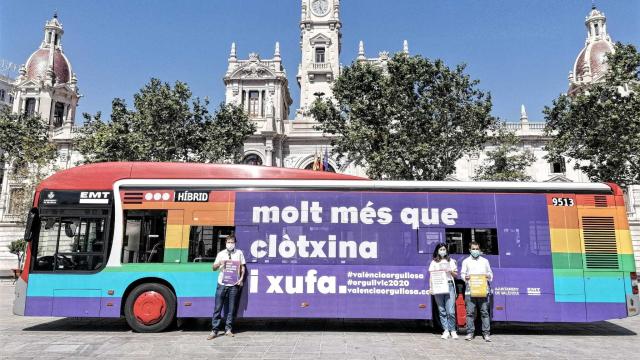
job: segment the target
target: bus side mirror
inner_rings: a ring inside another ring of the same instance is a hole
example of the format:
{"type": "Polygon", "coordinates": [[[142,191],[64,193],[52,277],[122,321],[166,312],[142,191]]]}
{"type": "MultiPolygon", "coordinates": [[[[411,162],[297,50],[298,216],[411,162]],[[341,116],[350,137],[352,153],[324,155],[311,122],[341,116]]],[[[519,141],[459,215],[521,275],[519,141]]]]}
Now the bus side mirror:
{"type": "Polygon", "coordinates": [[[65,234],[66,236],[71,238],[75,236],[77,227],[75,224],[71,223],[65,223],[65,234]]]}
{"type": "Polygon", "coordinates": [[[39,224],[39,217],[37,208],[32,208],[29,212],[27,217],[24,238],[25,241],[29,241],[33,240],[35,231],[39,224]]]}

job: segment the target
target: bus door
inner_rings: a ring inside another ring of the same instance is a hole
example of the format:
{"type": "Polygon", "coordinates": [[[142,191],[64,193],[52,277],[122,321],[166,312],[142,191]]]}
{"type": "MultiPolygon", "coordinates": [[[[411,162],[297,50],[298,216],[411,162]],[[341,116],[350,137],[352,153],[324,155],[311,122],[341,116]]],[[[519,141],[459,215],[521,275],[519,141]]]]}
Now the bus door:
{"type": "Polygon", "coordinates": [[[617,243],[616,229],[615,208],[608,208],[607,200],[609,196],[578,195],[578,212],[581,244],[583,252],[585,295],[587,314],[587,321],[594,321],[619,317],[626,317],[626,304],[624,278],[621,269],[621,261],[617,243]],[[621,306],[615,306],[616,302],[621,306]]]}

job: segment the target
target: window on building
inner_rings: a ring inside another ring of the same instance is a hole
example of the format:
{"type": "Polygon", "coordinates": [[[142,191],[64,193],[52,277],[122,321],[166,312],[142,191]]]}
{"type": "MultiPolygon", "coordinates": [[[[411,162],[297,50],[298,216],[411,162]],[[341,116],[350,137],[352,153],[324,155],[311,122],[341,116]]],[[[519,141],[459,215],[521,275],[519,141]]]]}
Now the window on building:
{"type": "Polygon", "coordinates": [[[252,165],[263,165],[263,161],[262,161],[261,157],[255,154],[249,154],[245,156],[242,161],[243,164],[252,165]]]}
{"type": "Polygon", "coordinates": [[[595,25],[594,23],[595,35],[598,36],[600,35],[599,27],[597,23],[595,25]]]}
{"type": "MultiPolygon", "coordinates": [[[[323,168],[323,172],[324,171],[335,173],[336,172],[334,168],[330,164],[326,165],[328,166],[328,169],[324,169],[325,164],[322,164],[323,168]]],[[[312,160],[312,162],[306,165],[304,169],[307,170],[313,170],[314,168],[314,163],[312,160]]],[[[322,159],[320,159],[321,164],[322,163],[322,159]]]]}
{"type": "Polygon", "coordinates": [[[145,210],[141,211],[124,211],[125,224],[122,255],[122,263],[162,263],[164,259],[165,242],[167,219],[167,211],[163,210],[145,210]]]}
{"type": "Polygon", "coordinates": [[[10,190],[9,195],[9,205],[7,211],[8,214],[14,215],[18,215],[25,210],[26,205],[25,204],[26,199],[25,198],[25,190],[21,188],[15,188],[10,190]]]}
{"type": "Polygon", "coordinates": [[[445,231],[446,241],[449,253],[454,254],[469,254],[470,243],[474,241],[478,243],[482,252],[489,255],[498,255],[497,229],[493,228],[447,228],[445,231]]]}
{"type": "Polygon", "coordinates": [[[324,63],[325,61],[325,48],[323,47],[319,47],[315,49],[315,62],[318,63],[324,63]]]}
{"type": "Polygon", "coordinates": [[[54,127],[60,127],[63,125],[64,113],[64,104],[56,101],[54,111],[54,119],[53,123],[54,127]]]}
{"type": "Polygon", "coordinates": [[[14,103],[14,98],[11,94],[9,97],[9,103],[12,104],[14,103]]]}
{"type": "Polygon", "coordinates": [[[5,91],[4,89],[0,89],[0,101],[5,101],[5,91]]]}
{"type": "Polygon", "coordinates": [[[551,172],[554,173],[565,173],[566,171],[566,169],[565,160],[562,158],[555,161],[554,161],[550,164],[551,166],[551,172]]]}
{"type": "Polygon", "coordinates": [[[249,115],[252,117],[256,117],[260,116],[260,109],[261,107],[259,101],[260,100],[259,93],[258,91],[250,91],[249,94],[249,115]]]}
{"type": "Polygon", "coordinates": [[[25,102],[25,113],[23,113],[27,116],[33,116],[35,113],[36,98],[27,98],[25,102]]]}
{"type": "Polygon", "coordinates": [[[226,240],[229,235],[233,235],[234,231],[233,227],[198,226],[197,226],[192,226],[190,230],[188,261],[191,262],[213,262],[217,254],[226,247],[226,240]]]}

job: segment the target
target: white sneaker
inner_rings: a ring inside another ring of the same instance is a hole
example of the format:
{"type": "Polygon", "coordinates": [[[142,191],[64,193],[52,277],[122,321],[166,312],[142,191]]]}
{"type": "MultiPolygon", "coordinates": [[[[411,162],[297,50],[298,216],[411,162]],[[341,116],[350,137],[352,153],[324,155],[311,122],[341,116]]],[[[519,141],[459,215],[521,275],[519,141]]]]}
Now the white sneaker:
{"type": "Polygon", "coordinates": [[[458,336],[456,331],[451,331],[451,338],[454,339],[458,339],[458,336]]]}
{"type": "Polygon", "coordinates": [[[442,339],[448,339],[450,335],[449,331],[447,331],[445,330],[442,335],[441,338],[442,339]]]}

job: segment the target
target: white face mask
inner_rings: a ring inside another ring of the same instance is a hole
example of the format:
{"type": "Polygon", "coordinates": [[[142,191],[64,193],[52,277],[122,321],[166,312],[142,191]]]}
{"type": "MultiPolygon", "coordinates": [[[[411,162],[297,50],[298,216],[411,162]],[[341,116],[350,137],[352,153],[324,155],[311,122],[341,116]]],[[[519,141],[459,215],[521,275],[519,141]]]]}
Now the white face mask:
{"type": "Polygon", "coordinates": [[[235,248],[235,244],[233,243],[227,243],[226,245],[226,249],[229,251],[233,251],[235,248]]]}
{"type": "Polygon", "coordinates": [[[438,253],[440,256],[441,257],[445,257],[447,254],[447,250],[445,249],[440,249],[438,252],[438,253]]]}

